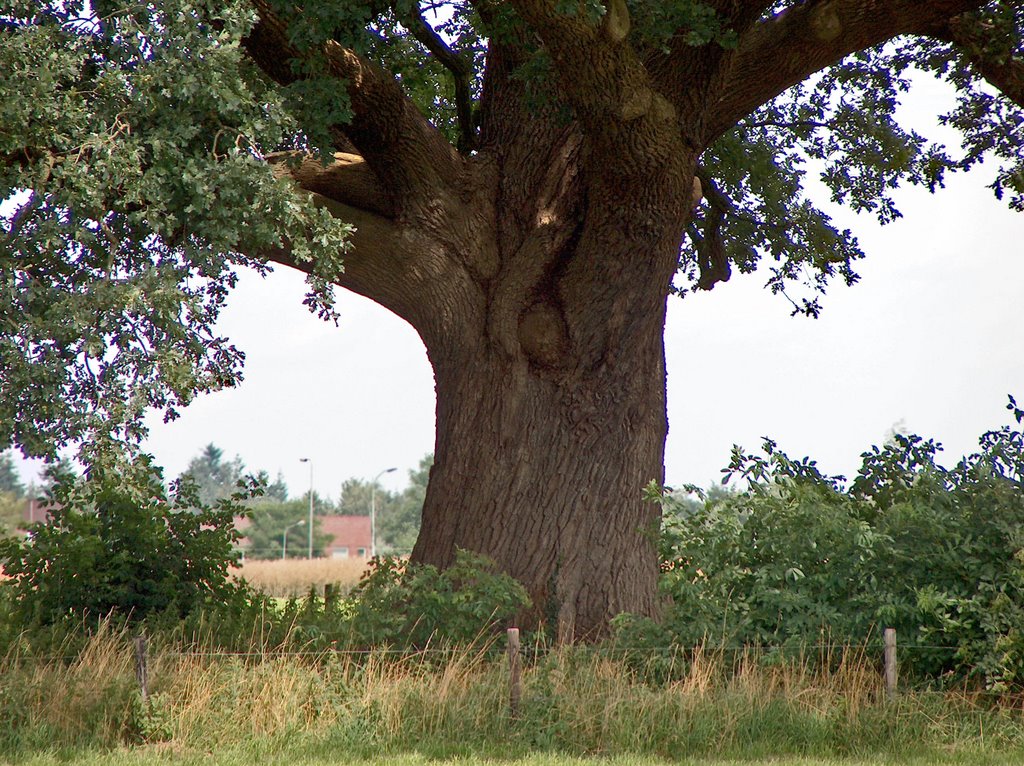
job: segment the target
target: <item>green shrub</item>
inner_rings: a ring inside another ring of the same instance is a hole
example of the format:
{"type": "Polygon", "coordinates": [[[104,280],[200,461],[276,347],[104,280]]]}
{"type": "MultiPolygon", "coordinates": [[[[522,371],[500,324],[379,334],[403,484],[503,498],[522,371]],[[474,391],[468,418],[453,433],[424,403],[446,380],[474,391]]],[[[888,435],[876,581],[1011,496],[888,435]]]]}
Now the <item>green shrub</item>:
{"type": "Polygon", "coordinates": [[[888,445],[864,453],[862,467],[853,482],[821,474],[812,460],[794,461],[766,440],[761,457],[735,449],[726,475],[746,479],[746,490],[715,493],[699,505],[664,495],[665,524],[660,544],[664,567],[660,585],[672,602],[662,623],[627,616],[619,619],[620,639],[634,645],[694,645],[706,636],[731,644],[806,647],[812,644],[879,641],[881,627],[897,628],[903,669],[927,678],[976,678],[993,688],[1024,684],[1024,434],[1019,428],[1024,415],[1011,398],[1010,407],[1018,424],[983,434],[978,451],[947,471],[935,461],[939,445],[916,436],[896,435],[888,445]]]}
{"type": "Polygon", "coordinates": [[[13,582],[9,584],[15,617],[23,624],[53,624],[69,618],[114,616],[137,621],[162,612],[183,616],[213,599],[220,601],[236,597],[238,590],[227,577],[228,567],[237,560],[234,516],[245,513],[240,501],[260,492],[255,483],[211,507],[200,504],[194,484],[176,483],[169,494],[162,483],[160,471],[153,467],[147,455],[95,464],[84,478],[62,475],[49,496],[50,520],[33,526],[27,539],[0,541],[0,559],[13,582]]]}
{"type": "Polygon", "coordinates": [[[483,556],[460,550],[452,566],[444,570],[428,565],[416,565],[392,558],[380,558],[340,607],[345,617],[344,640],[352,646],[363,647],[387,645],[420,649],[432,642],[467,644],[492,635],[495,627],[503,625],[530,604],[529,597],[521,583],[497,570],[494,562],[483,556]]]}

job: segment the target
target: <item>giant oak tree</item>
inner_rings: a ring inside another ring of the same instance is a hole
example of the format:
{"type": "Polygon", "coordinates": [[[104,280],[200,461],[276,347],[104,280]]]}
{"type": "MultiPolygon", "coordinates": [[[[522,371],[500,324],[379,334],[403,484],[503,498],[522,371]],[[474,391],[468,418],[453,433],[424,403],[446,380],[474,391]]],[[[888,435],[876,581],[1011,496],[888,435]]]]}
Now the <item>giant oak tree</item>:
{"type": "Polygon", "coordinates": [[[799,3],[740,0],[527,0],[454,2],[253,0],[60,3],[6,0],[0,6],[0,192],[5,198],[0,272],[0,448],[15,443],[28,455],[51,455],[63,444],[82,443],[84,457],[142,437],[141,413],[158,406],[170,417],[199,392],[238,383],[243,356],[212,327],[239,268],[284,264],[309,274],[309,307],[330,318],[332,285],[365,295],[411,323],[426,345],[437,388],[436,447],[414,560],[446,566],[461,547],[489,555],[527,586],[535,605],[529,620],[547,619],[564,639],[600,635],[617,612],[656,613],[658,506],[643,500],[644,485],[662,480],[666,423],[663,330],[667,299],[763,267],[768,287],[811,316],[829,279],[856,280],[857,241],[804,196],[802,178],[817,173],[837,202],[888,220],[898,215],[891,193],[902,182],[941,187],[944,174],[989,159],[994,193],[1022,207],[1023,2],[963,0],[807,0],[799,3]],[[923,75],[944,78],[957,92],[956,106],[941,118],[963,135],[961,147],[945,148],[898,124],[899,95],[923,75]]]}

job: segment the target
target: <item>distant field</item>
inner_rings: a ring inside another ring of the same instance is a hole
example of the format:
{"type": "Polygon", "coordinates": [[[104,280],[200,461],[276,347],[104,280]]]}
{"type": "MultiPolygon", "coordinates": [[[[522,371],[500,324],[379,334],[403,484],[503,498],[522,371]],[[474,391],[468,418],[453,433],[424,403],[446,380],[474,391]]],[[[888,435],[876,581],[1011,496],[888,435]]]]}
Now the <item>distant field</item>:
{"type": "Polygon", "coordinates": [[[320,558],[311,560],[303,559],[275,560],[246,560],[241,567],[232,570],[232,575],[246,581],[255,588],[269,595],[277,597],[302,596],[308,593],[313,586],[321,593],[325,584],[336,584],[344,592],[356,584],[369,565],[367,560],[358,558],[320,558]]]}

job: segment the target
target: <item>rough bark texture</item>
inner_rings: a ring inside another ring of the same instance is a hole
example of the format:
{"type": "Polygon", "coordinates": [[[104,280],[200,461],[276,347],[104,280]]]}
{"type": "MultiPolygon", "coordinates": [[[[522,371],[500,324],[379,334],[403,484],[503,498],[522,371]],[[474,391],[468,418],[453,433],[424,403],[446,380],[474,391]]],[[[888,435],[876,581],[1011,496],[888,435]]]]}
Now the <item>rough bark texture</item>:
{"type": "MultiPolygon", "coordinates": [[[[644,54],[631,45],[626,3],[613,0],[600,24],[557,13],[549,0],[510,1],[523,24],[521,33],[490,42],[476,136],[463,118],[461,144],[477,149],[470,157],[455,151],[405,97],[395,80],[352,52],[330,44],[324,51],[330,68],[348,84],[354,115],[351,125],[338,126],[335,163],[325,168],[315,162],[275,165],[335,213],[360,226],[340,284],[381,302],[419,330],[434,368],[437,388],[437,443],[415,560],[446,566],[460,547],[484,553],[526,584],[535,602],[532,620],[548,619],[564,639],[599,636],[618,611],[656,614],[656,508],[641,500],[643,486],[662,479],[666,418],[662,336],[666,301],[694,191],[696,159],[714,137],[792,84],[856,50],[906,32],[968,36],[951,18],[980,4],[976,1],[810,0],[770,19],[760,19],[770,2],[712,2],[740,35],[734,51],[711,45],[644,54]],[[555,63],[549,110],[530,109],[515,68],[538,39],[555,63]]],[[[285,26],[259,1],[261,20],[247,44],[255,61],[282,83],[292,77],[285,26]]],[[[1019,73],[1005,66],[987,73],[1019,87],[1019,73]]],[[[475,3],[485,23],[497,7],[491,2],[475,3]]],[[[461,63],[444,63],[458,77],[461,63]]]]}
{"type": "MultiPolygon", "coordinates": [[[[657,507],[642,502],[641,489],[651,481],[662,481],[666,429],[663,330],[666,291],[676,262],[679,233],[673,229],[690,197],[686,169],[665,173],[663,191],[641,206],[628,202],[644,196],[640,188],[603,191],[623,208],[620,215],[604,217],[594,232],[575,215],[558,216],[557,210],[575,211],[583,182],[572,160],[545,165],[561,178],[538,178],[553,194],[526,225],[516,220],[524,209],[497,204],[496,230],[506,232],[496,250],[506,250],[497,275],[483,283],[482,317],[464,323],[477,330],[453,345],[427,340],[428,352],[435,371],[438,404],[436,453],[414,560],[445,566],[459,548],[485,552],[527,586],[537,606],[530,620],[546,619],[567,639],[606,628],[609,618],[621,611],[655,614],[657,507]],[[661,233],[631,223],[639,218],[660,221],[661,233]],[[573,259],[586,259],[590,264],[583,272],[571,268],[573,259]]],[[[595,184],[590,183],[588,204],[597,205],[595,184]]],[[[498,197],[525,195],[513,185],[498,197]]],[[[561,155],[575,156],[570,137],[561,155]]]]}
{"type": "Polygon", "coordinates": [[[445,566],[451,562],[457,547],[485,552],[527,586],[537,608],[528,621],[547,620],[565,638],[589,634],[622,610],[653,615],[657,562],[653,547],[659,518],[657,507],[641,502],[640,490],[649,480],[662,480],[662,453],[666,431],[663,357],[657,331],[638,327],[635,347],[615,361],[561,380],[546,374],[527,358],[510,358],[481,347],[466,347],[456,358],[433,358],[438,383],[437,448],[424,510],[422,531],[413,554],[414,560],[445,566]]]}

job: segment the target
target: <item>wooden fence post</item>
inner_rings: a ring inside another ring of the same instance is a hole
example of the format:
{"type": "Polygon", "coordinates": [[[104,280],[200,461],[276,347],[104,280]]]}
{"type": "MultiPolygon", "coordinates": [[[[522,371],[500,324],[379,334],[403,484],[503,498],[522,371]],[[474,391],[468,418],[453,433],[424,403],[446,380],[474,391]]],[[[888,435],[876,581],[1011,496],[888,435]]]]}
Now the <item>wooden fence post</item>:
{"type": "Polygon", "coordinates": [[[521,662],[519,629],[514,627],[507,630],[509,669],[509,697],[510,713],[512,718],[518,718],[520,713],[520,707],[522,695],[522,666],[521,662]]]}
{"type": "Polygon", "coordinates": [[[894,628],[886,628],[884,631],[884,662],[885,684],[887,697],[892,698],[896,695],[897,685],[896,632],[894,628]]]}
{"type": "Polygon", "coordinates": [[[142,703],[145,705],[148,701],[148,681],[146,657],[146,642],[144,637],[140,635],[134,638],[136,676],[140,689],[142,703]]]}

